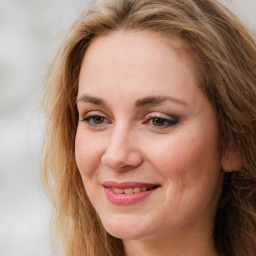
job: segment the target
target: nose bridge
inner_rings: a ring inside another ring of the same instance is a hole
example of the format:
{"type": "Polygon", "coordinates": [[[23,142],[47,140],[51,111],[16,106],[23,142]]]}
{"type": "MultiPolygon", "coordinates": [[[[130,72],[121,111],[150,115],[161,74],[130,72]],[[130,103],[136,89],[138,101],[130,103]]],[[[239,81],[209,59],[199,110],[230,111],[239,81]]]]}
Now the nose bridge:
{"type": "Polygon", "coordinates": [[[113,131],[111,139],[111,141],[114,147],[117,146],[115,147],[121,146],[125,144],[126,144],[127,147],[129,143],[129,138],[131,133],[131,129],[126,125],[123,123],[119,124],[121,125],[117,125],[113,131]]]}
{"type": "Polygon", "coordinates": [[[111,133],[104,153],[102,157],[102,162],[110,168],[116,170],[120,170],[129,168],[133,168],[137,166],[141,163],[141,157],[138,150],[136,146],[135,133],[134,129],[124,122],[115,125],[111,133]]]}

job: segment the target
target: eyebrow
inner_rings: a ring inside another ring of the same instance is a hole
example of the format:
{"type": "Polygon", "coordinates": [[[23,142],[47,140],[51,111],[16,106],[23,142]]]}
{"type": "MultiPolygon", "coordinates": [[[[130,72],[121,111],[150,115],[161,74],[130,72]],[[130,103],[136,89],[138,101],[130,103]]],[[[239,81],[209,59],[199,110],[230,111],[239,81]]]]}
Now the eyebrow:
{"type": "Polygon", "coordinates": [[[141,107],[151,105],[159,105],[168,102],[172,102],[186,106],[188,106],[188,104],[181,100],[168,96],[151,96],[136,100],[135,105],[137,107],[141,107]]]}
{"type": "MultiPolygon", "coordinates": [[[[187,106],[189,105],[185,102],[179,99],[174,98],[169,96],[147,96],[149,97],[142,98],[135,101],[135,107],[142,107],[146,106],[159,105],[168,102],[173,102],[177,104],[181,104],[182,105],[187,106]]],[[[84,94],[84,95],[79,96],[76,101],[77,103],[79,102],[90,103],[101,106],[105,106],[107,105],[103,99],[84,94]]]]}
{"type": "Polygon", "coordinates": [[[77,103],[82,102],[86,103],[87,102],[97,105],[104,106],[106,106],[106,104],[104,100],[99,98],[87,95],[82,95],[78,97],[76,101],[77,103]]]}

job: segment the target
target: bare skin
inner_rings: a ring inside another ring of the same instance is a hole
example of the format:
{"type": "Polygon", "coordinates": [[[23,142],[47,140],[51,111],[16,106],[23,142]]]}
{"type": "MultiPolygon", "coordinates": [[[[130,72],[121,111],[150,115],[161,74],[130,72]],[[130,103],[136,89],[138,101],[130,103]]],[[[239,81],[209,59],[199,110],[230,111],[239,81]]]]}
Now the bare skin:
{"type": "Polygon", "coordinates": [[[126,256],[156,256],[160,255],[183,256],[216,256],[213,239],[213,223],[221,190],[223,177],[222,166],[223,162],[220,153],[218,128],[215,114],[211,105],[198,87],[193,69],[194,61],[177,49],[183,47],[179,41],[174,39],[171,43],[166,43],[166,39],[157,34],[146,32],[128,32],[118,31],[98,38],[90,46],[85,55],[80,73],[78,98],[77,102],[80,121],[78,126],[76,140],[76,161],[84,183],[85,189],[106,230],[112,235],[123,240],[126,256]],[[124,198],[125,191],[115,187],[103,186],[108,181],[119,183],[131,182],[153,184],[157,185],[148,196],[133,203],[127,203],[125,198],[121,205],[109,198],[106,193],[114,195],[121,193],[124,198]]]}

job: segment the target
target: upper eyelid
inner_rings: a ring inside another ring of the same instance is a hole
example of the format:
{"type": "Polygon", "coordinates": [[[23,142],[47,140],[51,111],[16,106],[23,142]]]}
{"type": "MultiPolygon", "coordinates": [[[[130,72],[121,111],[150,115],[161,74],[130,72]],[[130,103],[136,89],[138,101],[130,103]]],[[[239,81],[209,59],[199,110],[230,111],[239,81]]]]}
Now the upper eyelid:
{"type": "Polygon", "coordinates": [[[90,110],[92,111],[88,111],[83,114],[79,114],[81,118],[84,118],[92,116],[101,116],[105,118],[109,119],[109,116],[101,111],[95,110],[90,110]]]}
{"type": "Polygon", "coordinates": [[[175,116],[168,114],[157,112],[153,112],[148,114],[144,117],[147,118],[147,117],[150,118],[154,118],[154,117],[166,119],[170,119],[177,120],[177,118],[175,116]]]}
{"type": "MultiPolygon", "coordinates": [[[[150,119],[155,117],[159,118],[175,120],[178,120],[178,118],[172,114],[168,114],[160,112],[154,111],[151,112],[146,114],[143,119],[145,120],[150,119]]],[[[84,118],[92,116],[101,116],[107,119],[112,120],[112,118],[107,114],[100,110],[92,110],[88,111],[84,111],[86,112],[84,114],[81,110],[81,114],[79,113],[80,118],[84,118]]]]}

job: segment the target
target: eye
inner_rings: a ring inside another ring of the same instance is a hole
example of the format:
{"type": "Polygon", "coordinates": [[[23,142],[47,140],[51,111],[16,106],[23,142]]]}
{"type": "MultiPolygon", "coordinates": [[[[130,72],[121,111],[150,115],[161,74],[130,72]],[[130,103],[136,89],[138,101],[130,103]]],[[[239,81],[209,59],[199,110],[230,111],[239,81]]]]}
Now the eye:
{"type": "Polygon", "coordinates": [[[90,126],[97,127],[99,126],[100,127],[106,123],[110,123],[110,122],[107,118],[100,114],[94,113],[88,112],[90,113],[87,113],[84,117],[80,119],[81,122],[85,122],[86,123],[90,126]]]}
{"type": "Polygon", "coordinates": [[[96,124],[100,124],[104,123],[105,118],[101,116],[91,116],[93,117],[88,117],[87,116],[86,121],[90,121],[90,120],[96,124]]]}
{"type": "Polygon", "coordinates": [[[163,126],[167,124],[168,123],[166,119],[160,118],[153,118],[151,121],[154,126],[163,126]]]}
{"type": "Polygon", "coordinates": [[[168,115],[157,113],[159,114],[153,113],[152,113],[148,115],[147,114],[145,123],[149,123],[152,127],[161,128],[159,129],[167,128],[176,124],[178,120],[168,115]]]}

